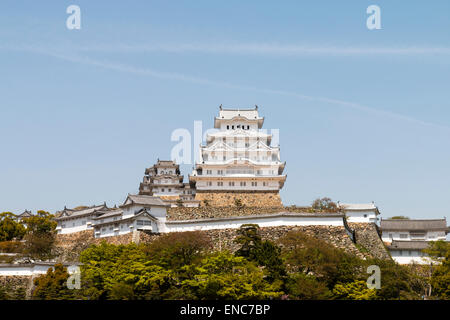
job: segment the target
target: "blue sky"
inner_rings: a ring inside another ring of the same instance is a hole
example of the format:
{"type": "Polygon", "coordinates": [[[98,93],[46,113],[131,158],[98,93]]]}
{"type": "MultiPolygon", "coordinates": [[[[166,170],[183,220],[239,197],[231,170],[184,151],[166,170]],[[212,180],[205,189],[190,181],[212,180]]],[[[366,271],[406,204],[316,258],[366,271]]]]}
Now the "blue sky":
{"type": "MultiPolygon", "coordinates": [[[[137,1],[35,1],[3,0],[0,7],[0,211],[49,210],[99,203],[120,204],[128,193],[136,193],[145,170],[159,158],[167,160],[175,143],[170,141],[171,132],[179,127],[193,130],[194,120],[203,120],[204,129],[211,127],[219,105],[244,108],[259,105],[267,128],[279,128],[282,155],[288,177],[281,196],[285,204],[308,205],[317,197],[327,196],[342,202],[376,202],[384,218],[403,214],[415,218],[449,218],[448,199],[450,188],[450,32],[450,2],[370,1],[137,1]],[[380,5],[382,30],[366,29],[366,8],[373,4],[380,5]],[[81,30],[68,30],[66,9],[71,3],[81,7],[81,30]]],[[[185,165],[182,170],[186,178],[192,166],[185,165]]]]}

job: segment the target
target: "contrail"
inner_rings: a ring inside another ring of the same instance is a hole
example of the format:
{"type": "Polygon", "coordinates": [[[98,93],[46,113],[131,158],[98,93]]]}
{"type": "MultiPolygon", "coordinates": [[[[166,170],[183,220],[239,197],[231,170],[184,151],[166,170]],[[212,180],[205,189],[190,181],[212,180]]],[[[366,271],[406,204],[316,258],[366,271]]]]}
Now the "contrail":
{"type": "MultiPolygon", "coordinates": [[[[226,82],[216,81],[198,77],[177,73],[156,71],[148,68],[140,68],[124,64],[113,62],[95,60],[88,57],[84,57],[55,52],[42,48],[30,46],[7,47],[12,50],[27,51],[52,57],[69,62],[94,66],[111,70],[139,75],[165,79],[181,81],[206,85],[210,85],[269,94],[274,94],[295,97],[302,100],[315,101],[336,105],[361,111],[368,112],[396,119],[413,123],[424,126],[429,126],[437,128],[449,130],[450,126],[442,125],[413,118],[405,115],[379,109],[357,103],[341,100],[324,97],[303,95],[299,93],[288,91],[256,88],[256,87],[238,85],[226,82]]],[[[0,45],[0,49],[5,49],[6,47],[0,45]]]]}

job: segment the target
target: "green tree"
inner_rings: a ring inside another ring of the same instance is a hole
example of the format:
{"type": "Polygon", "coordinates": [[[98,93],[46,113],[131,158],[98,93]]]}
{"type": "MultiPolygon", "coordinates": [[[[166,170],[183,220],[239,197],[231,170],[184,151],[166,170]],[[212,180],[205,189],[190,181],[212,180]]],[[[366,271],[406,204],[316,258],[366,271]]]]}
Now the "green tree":
{"type": "Polygon", "coordinates": [[[193,231],[191,232],[181,232],[164,234],[144,247],[144,249],[149,259],[161,267],[173,269],[178,269],[184,266],[193,263],[196,259],[200,259],[203,253],[212,248],[212,245],[210,240],[205,233],[197,231],[193,231]]]}
{"type": "Polygon", "coordinates": [[[312,206],[311,206],[314,210],[321,211],[335,212],[338,211],[338,208],[335,202],[333,202],[330,198],[326,197],[322,198],[319,198],[313,201],[312,206]]]}
{"type": "Polygon", "coordinates": [[[264,272],[254,264],[243,257],[237,257],[227,251],[222,251],[210,255],[205,258],[199,263],[188,267],[188,272],[192,276],[181,283],[187,291],[191,291],[197,299],[216,300],[214,299],[227,300],[254,299],[260,299],[279,298],[284,292],[280,290],[279,283],[271,284],[264,280],[264,272]]]}
{"type": "Polygon", "coordinates": [[[366,262],[366,265],[376,265],[380,267],[381,277],[381,289],[376,289],[377,299],[386,300],[411,300],[420,299],[420,297],[423,293],[424,289],[422,285],[416,281],[414,274],[411,273],[407,266],[398,265],[398,264],[391,260],[371,259],[366,262]]]}
{"type": "Polygon", "coordinates": [[[24,238],[26,240],[25,244],[24,253],[25,254],[35,259],[46,260],[53,258],[55,254],[53,252],[56,235],[55,229],[58,224],[53,219],[54,216],[47,212],[41,210],[36,213],[38,214],[31,217],[25,218],[23,220],[27,227],[27,233],[24,238]]]}
{"type": "Polygon", "coordinates": [[[336,299],[351,300],[373,300],[377,299],[376,289],[369,289],[366,282],[362,280],[354,280],[356,281],[345,283],[340,283],[336,284],[333,290],[333,294],[336,299]]]}
{"type": "Polygon", "coordinates": [[[283,256],[291,272],[298,272],[306,274],[312,274],[320,281],[325,282],[330,290],[339,282],[343,283],[352,281],[363,278],[363,269],[364,262],[359,258],[333,246],[324,241],[307,235],[299,231],[291,231],[279,240],[283,247],[283,256]]]}
{"type": "Polygon", "coordinates": [[[314,276],[306,275],[302,273],[293,273],[289,278],[286,285],[289,296],[289,299],[304,300],[323,300],[327,299],[331,297],[331,291],[327,288],[326,283],[318,281],[314,276]]]}
{"type": "Polygon", "coordinates": [[[31,217],[24,218],[23,221],[27,226],[27,230],[26,230],[28,234],[45,234],[54,233],[55,229],[57,225],[56,221],[53,220],[54,216],[48,212],[41,210],[37,212],[37,214],[31,217]]]}
{"type": "Polygon", "coordinates": [[[238,235],[234,241],[242,246],[236,251],[235,255],[243,257],[250,261],[254,262],[259,266],[265,267],[267,269],[269,281],[282,280],[286,275],[285,265],[281,257],[281,248],[273,242],[266,240],[263,241],[259,233],[259,226],[254,224],[246,224],[248,225],[243,225],[237,230],[238,235]]]}
{"type": "Polygon", "coordinates": [[[18,239],[18,240],[22,239],[26,231],[24,226],[20,223],[15,220],[16,216],[10,212],[4,212],[0,214],[0,241],[10,241],[14,239],[18,239]]]}
{"type": "Polygon", "coordinates": [[[49,268],[46,274],[38,277],[34,280],[35,288],[32,294],[33,299],[44,300],[66,300],[74,298],[74,291],[69,289],[67,286],[67,280],[69,276],[67,269],[61,264],[56,264],[54,268],[49,268]]]}
{"type": "Polygon", "coordinates": [[[171,270],[166,269],[156,265],[149,261],[142,245],[133,244],[116,246],[103,242],[99,245],[94,245],[82,252],[80,257],[82,277],[82,296],[87,299],[162,299],[165,291],[176,283],[171,274],[171,270]]]}
{"type": "Polygon", "coordinates": [[[437,264],[436,266],[433,266],[434,269],[432,273],[431,280],[432,291],[434,295],[435,295],[441,299],[450,300],[450,243],[443,241],[435,241],[430,244],[429,248],[424,250],[437,264]]]}

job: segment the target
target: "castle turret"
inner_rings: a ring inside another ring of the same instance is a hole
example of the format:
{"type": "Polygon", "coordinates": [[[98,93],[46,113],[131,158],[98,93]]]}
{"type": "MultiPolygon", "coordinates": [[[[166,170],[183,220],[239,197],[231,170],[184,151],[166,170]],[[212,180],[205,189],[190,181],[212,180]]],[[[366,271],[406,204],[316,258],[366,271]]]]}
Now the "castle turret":
{"type": "Polygon", "coordinates": [[[271,146],[272,135],[260,131],[264,122],[264,118],[259,116],[258,108],[256,105],[254,109],[225,109],[220,107],[219,116],[214,118],[214,126],[218,132],[207,135],[206,144],[200,147],[200,158],[188,180],[196,187],[196,199],[213,206],[224,206],[233,205],[237,198],[245,205],[252,206],[266,206],[277,207],[282,205],[279,193],[287,177],[283,173],[285,165],[280,159],[280,151],[279,146],[271,146]]]}

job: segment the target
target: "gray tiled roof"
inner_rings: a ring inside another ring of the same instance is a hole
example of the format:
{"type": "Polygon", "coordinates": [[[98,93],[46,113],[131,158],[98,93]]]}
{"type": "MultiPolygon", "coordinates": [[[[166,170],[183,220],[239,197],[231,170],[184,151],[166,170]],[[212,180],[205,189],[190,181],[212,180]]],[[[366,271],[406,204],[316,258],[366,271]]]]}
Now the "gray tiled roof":
{"type": "Polygon", "coordinates": [[[143,205],[164,206],[168,206],[158,197],[151,196],[145,195],[128,195],[127,199],[124,204],[125,206],[128,199],[132,201],[135,204],[143,205]]]}
{"type": "Polygon", "coordinates": [[[380,223],[381,230],[396,230],[400,231],[411,230],[448,230],[446,222],[446,219],[434,219],[422,220],[400,219],[382,219],[380,223]]]}
{"type": "Polygon", "coordinates": [[[390,246],[389,245],[389,249],[393,250],[397,249],[402,250],[400,249],[409,250],[422,250],[428,248],[430,242],[428,241],[401,241],[393,240],[390,246]]]}
{"type": "Polygon", "coordinates": [[[97,211],[108,208],[103,204],[104,205],[100,205],[87,208],[80,210],[66,209],[63,211],[61,213],[55,220],[62,220],[70,218],[78,217],[92,214],[97,211]],[[66,215],[63,214],[65,213],[66,215]]]}
{"type": "Polygon", "coordinates": [[[33,216],[32,212],[27,210],[24,211],[24,212],[16,216],[19,218],[29,217],[33,216]]]}
{"type": "Polygon", "coordinates": [[[96,213],[100,215],[91,219],[96,220],[97,220],[106,218],[119,215],[123,213],[123,210],[121,209],[116,209],[112,210],[100,210],[96,213]]]}

